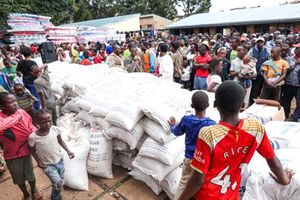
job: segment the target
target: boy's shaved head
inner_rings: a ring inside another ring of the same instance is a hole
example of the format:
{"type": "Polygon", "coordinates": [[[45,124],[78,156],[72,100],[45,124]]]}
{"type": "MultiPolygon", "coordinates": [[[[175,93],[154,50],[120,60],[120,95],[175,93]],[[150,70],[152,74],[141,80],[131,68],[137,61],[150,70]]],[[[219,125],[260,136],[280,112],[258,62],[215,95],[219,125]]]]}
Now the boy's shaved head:
{"type": "Polygon", "coordinates": [[[237,83],[233,81],[228,80],[219,85],[219,86],[216,91],[215,96],[215,104],[221,113],[230,115],[238,113],[243,106],[245,96],[245,92],[244,88],[237,83]]]}
{"type": "Polygon", "coordinates": [[[192,106],[195,110],[199,112],[204,111],[208,106],[209,108],[209,100],[208,96],[205,92],[201,91],[197,91],[193,94],[192,99],[192,106]]]}

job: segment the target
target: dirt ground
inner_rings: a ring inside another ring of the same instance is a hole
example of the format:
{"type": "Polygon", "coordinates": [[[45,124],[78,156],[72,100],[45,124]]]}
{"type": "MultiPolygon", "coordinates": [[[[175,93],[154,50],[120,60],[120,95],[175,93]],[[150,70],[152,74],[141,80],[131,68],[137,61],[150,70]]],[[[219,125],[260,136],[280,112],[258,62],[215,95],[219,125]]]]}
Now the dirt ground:
{"type": "MultiPolygon", "coordinates": [[[[150,188],[143,183],[132,178],[131,176],[127,175],[128,171],[122,168],[117,166],[113,166],[114,179],[104,179],[97,177],[93,176],[89,176],[89,191],[77,191],[67,188],[65,188],[62,194],[64,200],[168,200],[167,195],[163,192],[158,196],[153,193],[150,188]]],[[[22,195],[20,191],[17,186],[13,185],[9,172],[6,170],[3,175],[0,176],[0,200],[22,200],[22,195]]],[[[43,194],[45,200],[50,199],[51,189],[51,184],[48,178],[44,174],[37,166],[34,162],[35,167],[34,170],[36,177],[37,181],[37,185],[43,194]]],[[[295,98],[292,102],[291,112],[292,114],[296,106],[295,98]]],[[[291,120],[290,117],[287,121],[291,120]]]]}
{"type": "MultiPolygon", "coordinates": [[[[131,176],[127,175],[128,171],[122,168],[117,166],[113,166],[113,170],[114,178],[110,179],[104,179],[97,177],[93,176],[89,176],[89,191],[77,191],[67,188],[64,189],[62,193],[64,200],[131,200],[169,200],[166,194],[162,192],[158,197],[152,192],[150,188],[143,183],[132,178],[131,176]]],[[[6,170],[3,175],[0,176],[0,200],[22,200],[22,194],[17,186],[13,185],[9,172],[6,170]]],[[[45,175],[40,168],[37,167],[36,162],[35,164],[34,170],[37,182],[37,186],[43,194],[45,200],[50,199],[51,191],[51,184],[49,180],[45,175]]]]}

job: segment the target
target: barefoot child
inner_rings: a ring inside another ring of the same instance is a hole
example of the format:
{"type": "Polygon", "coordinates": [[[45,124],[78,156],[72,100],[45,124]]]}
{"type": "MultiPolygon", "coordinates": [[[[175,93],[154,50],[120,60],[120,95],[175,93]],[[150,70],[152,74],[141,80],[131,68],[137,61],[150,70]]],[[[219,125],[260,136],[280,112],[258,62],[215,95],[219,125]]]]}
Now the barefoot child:
{"type": "Polygon", "coordinates": [[[71,159],[75,156],[68,148],[64,142],[61,137],[61,132],[59,128],[55,126],[52,126],[52,122],[51,115],[47,110],[42,109],[37,111],[35,115],[35,123],[38,129],[38,130],[31,134],[29,138],[28,143],[31,148],[31,151],[33,156],[37,162],[38,165],[44,172],[49,178],[52,184],[51,200],[60,200],[61,196],[60,192],[61,192],[63,184],[64,172],[64,168],[63,157],[60,148],[60,146],[67,152],[70,159],[71,159]]]}
{"type": "Polygon", "coordinates": [[[192,106],[195,110],[196,115],[192,115],[184,116],[181,120],[179,124],[176,124],[175,118],[171,116],[169,123],[170,124],[172,133],[177,136],[181,135],[186,134],[185,141],[185,158],[183,164],[182,177],[179,184],[178,188],[175,194],[174,200],[178,199],[191,175],[192,169],[190,166],[191,159],[193,158],[196,143],[199,131],[204,127],[213,125],[217,124],[214,121],[207,117],[205,117],[206,113],[205,114],[206,110],[209,105],[209,101],[208,97],[206,93],[202,91],[198,91],[193,94],[192,99],[192,106]]]}
{"type": "Polygon", "coordinates": [[[38,200],[42,199],[42,195],[40,193],[36,188],[36,183],[34,174],[32,161],[29,148],[28,147],[27,142],[30,134],[37,129],[33,126],[31,117],[22,109],[17,109],[17,105],[16,98],[11,94],[4,92],[0,93],[0,110],[2,110],[0,113],[0,141],[3,145],[4,157],[8,170],[9,170],[14,184],[18,185],[23,194],[23,199],[28,200],[38,200]],[[31,189],[31,194],[27,189],[26,184],[27,180],[31,189]]]}
{"type": "Polygon", "coordinates": [[[241,119],[238,116],[243,105],[245,94],[244,88],[237,83],[232,81],[224,81],[218,88],[215,94],[215,105],[220,113],[221,119],[219,124],[201,129],[197,141],[194,157],[191,163],[192,175],[187,184],[179,200],[187,200],[191,198],[198,200],[203,199],[208,200],[225,199],[235,200],[239,199],[239,189],[241,180],[241,176],[256,151],[265,158],[271,170],[274,174],[274,179],[279,183],[283,185],[289,184],[294,173],[289,170],[283,170],[281,163],[274,153],[264,128],[260,122],[253,118],[241,119]]]}

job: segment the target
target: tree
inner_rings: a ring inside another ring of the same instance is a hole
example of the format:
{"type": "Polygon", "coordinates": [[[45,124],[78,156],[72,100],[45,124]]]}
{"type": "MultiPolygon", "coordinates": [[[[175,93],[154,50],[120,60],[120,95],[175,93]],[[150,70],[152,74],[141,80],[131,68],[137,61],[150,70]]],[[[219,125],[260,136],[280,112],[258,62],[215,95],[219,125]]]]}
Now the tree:
{"type": "Polygon", "coordinates": [[[185,16],[189,16],[193,14],[202,13],[208,12],[211,6],[211,4],[210,0],[177,0],[176,4],[180,7],[182,7],[185,14],[185,16]]]}
{"type": "Polygon", "coordinates": [[[58,1],[48,0],[4,0],[4,3],[1,3],[0,12],[0,28],[3,30],[6,26],[6,20],[9,13],[27,13],[48,16],[52,17],[51,23],[52,22],[56,25],[71,22],[73,19],[73,13],[75,10],[75,1],[73,0],[60,0],[58,1]]]}
{"type": "Polygon", "coordinates": [[[175,6],[175,0],[163,0],[165,1],[155,0],[150,1],[148,0],[120,0],[116,1],[102,0],[90,0],[90,9],[92,14],[94,18],[101,18],[125,15],[138,13],[143,14],[155,14],[172,19],[176,17],[177,13],[175,6]]]}
{"type": "Polygon", "coordinates": [[[85,0],[80,0],[75,3],[76,9],[77,11],[74,13],[73,18],[74,22],[77,22],[89,20],[93,19],[93,17],[89,9],[90,4],[85,0]]]}

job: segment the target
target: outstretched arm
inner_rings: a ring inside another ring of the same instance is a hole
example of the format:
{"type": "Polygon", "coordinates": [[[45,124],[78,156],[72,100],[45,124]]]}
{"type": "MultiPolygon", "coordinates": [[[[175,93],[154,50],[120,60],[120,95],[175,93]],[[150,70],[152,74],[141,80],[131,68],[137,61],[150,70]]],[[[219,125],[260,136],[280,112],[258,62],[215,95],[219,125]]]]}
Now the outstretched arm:
{"type": "Polygon", "coordinates": [[[271,170],[274,174],[274,175],[271,174],[272,177],[279,183],[283,185],[288,185],[290,182],[294,173],[290,170],[287,169],[283,170],[281,163],[277,157],[278,156],[272,156],[274,157],[270,159],[266,159],[267,162],[271,170]]]}
{"type": "Polygon", "coordinates": [[[59,135],[57,136],[58,142],[62,148],[66,151],[70,159],[74,158],[74,153],[71,152],[68,148],[64,141],[62,140],[61,135],[59,135]]]}

